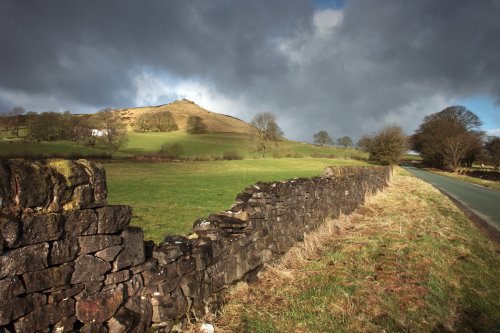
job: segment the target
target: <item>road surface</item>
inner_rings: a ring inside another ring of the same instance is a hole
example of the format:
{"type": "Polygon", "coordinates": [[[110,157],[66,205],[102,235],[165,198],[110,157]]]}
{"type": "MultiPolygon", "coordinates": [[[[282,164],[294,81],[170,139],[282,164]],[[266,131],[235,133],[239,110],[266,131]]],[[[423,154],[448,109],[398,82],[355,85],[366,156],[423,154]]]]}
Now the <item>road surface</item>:
{"type": "Polygon", "coordinates": [[[477,185],[464,182],[409,166],[405,166],[404,168],[419,178],[429,183],[447,194],[471,211],[481,219],[500,233],[500,191],[491,189],[477,185]]]}

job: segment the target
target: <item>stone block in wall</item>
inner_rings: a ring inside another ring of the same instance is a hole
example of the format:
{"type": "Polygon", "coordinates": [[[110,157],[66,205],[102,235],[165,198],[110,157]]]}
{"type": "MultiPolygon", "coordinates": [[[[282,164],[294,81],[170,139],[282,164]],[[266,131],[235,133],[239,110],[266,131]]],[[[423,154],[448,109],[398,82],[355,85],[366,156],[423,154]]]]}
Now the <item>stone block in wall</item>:
{"type": "Polygon", "coordinates": [[[142,276],[140,274],[136,274],[131,277],[131,279],[123,283],[127,294],[130,297],[135,296],[143,289],[144,285],[142,276]]]}
{"type": "Polygon", "coordinates": [[[144,263],[134,266],[130,268],[131,271],[134,275],[151,269],[156,266],[157,266],[157,260],[153,258],[148,258],[144,263]]]}
{"type": "Polygon", "coordinates": [[[13,248],[17,246],[20,240],[22,228],[22,224],[20,222],[17,217],[10,215],[0,213],[0,247],[4,247],[9,248],[13,248]]]}
{"type": "Polygon", "coordinates": [[[70,317],[64,318],[60,321],[54,324],[52,330],[52,332],[63,333],[70,332],[74,332],[74,325],[77,321],[76,316],[72,316],[70,317]]]}
{"type": "Polygon", "coordinates": [[[16,333],[29,333],[42,330],[66,318],[73,316],[75,313],[75,300],[70,298],[60,302],[46,305],[29,313],[25,316],[20,318],[14,322],[14,325],[16,333]]]}
{"type": "Polygon", "coordinates": [[[146,271],[141,273],[144,282],[145,286],[158,284],[163,282],[167,280],[172,280],[178,276],[176,263],[171,263],[164,266],[158,266],[146,271]]]}
{"type": "Polygon", "coordinates": [[[163,296],[156,296],[151,298],[151,302],[153,310],[152,319],[153,322],[162,322],[170,320],[175,320],[179,318],[184,315],[187,311],[188,303],[186,297],[182,293],[179,287],[169,294],[171,295],[163,296]]]}
{"type": "Polygon", "coordinates": [[[70,288],[52,292],[48,295],[48,302],[49,304],[53,303],[57,303],[67,298],[69,298],[75,296],[80,293],[84,290],[84,286],[83,284],[79,284],[71,287],[70,288]]]}
{"type": "Polygon", "coordinates": [[[108,262],[112,262],[120,252],[122,250],[122,246],[111,246],[113,247],[106,248],[95,253],[94,255],[108,262]]]}
{"type": "Polygon", "coordinates": [[[40,168],[38,164],[28,161],[20,159],[12,159],[2,163],[2,176],[1,180],[2,184],[0,188],[2,188],[2,206],[7,208],[14,207],[46,207],[50,204],[51,190],[51,178],[46,168],[40,168]]]}
{"type": "Polygon", "coordinates": [[[101,324],[87,324],[82,327],[79,330],[80,333],[109,333],[107,328],[105,325],[101,324]]]}
{"type": "Polygon", "coordinates": [[[107,262],[94,256],[90,255],[81,255],[76,259],[75,264],[74,272],[71,279],[71,283],[74,284],[85,282],[90,282],[97,281],[107,272],[111,269],[111,265],[107,262]]]}
{"type": "Polygon", "coordinates": [[[0,256],[0,279],[10,276],[19,275],[31,271],[41,270],[48,267],[48,263],[49,243],[38,243],[40,244],[30,245],[4,252],[0,256]]]}
{"type": "Polygon", "coordinates": [[[123,285],[119,285],[117,288],[107,291],[95,293],[86,298],[78,300],[76,303],[76,316],[82,323],[89,324],[97,324],[105,322],[113,316],[123,302],[124,298],[124,289],[123,285]]]}
{"type": "Polygon", "coordinates": [[[48,259],[49,265],[56,265],[75,260],[78,256],[79,248],[78,242],[74,239],[64,239],[48,243],[50,244],[49,256],[48,259]]]}
{"type": "Polygon", "coordinates": [[[144,300],[139,297],[130,297],[124,305],[124,309],[125,308],[132,311],[134,320],[132,325],[127,332],[130,333],[142,333],[148,331],[151,324],[152,312],[152,305],[146,300],[144,300]]]}
{"type": "Polygon", "coordinates": [[[9,276],[11,277],[7,277],[4,279],[0,280],[0,299],[6,300],[18,295],[19,295],[25,292],[25,290],[24,286],[22,282],[18,276],[9,276]]]}
{"type": "Polygon", "coordinates": [[[0,182],[0,193],[3,208],[14,209],[25,208],[39,210],[57,211],[79,209],[104,206],[106,199],[106,192],[105,173],[104,169],[93,162],[83,160],[73,161],[54,159],[38,161],[30,161],[19,159],[11,159],[2,162],[0,182]]]}
{"type": "Polygon", "coordinates": [[[145,259],[144,249],[143,232],[142,228],[134,227],[129,227],[120,233],[121,238],[122,236],[122,245],[123,249],[118,255],[113,263],[113,271],[116,271],[143,263],[145,259]]]}
{"type": "Polygon", "coordinates": [[[78,244],[80,249],[79,254],[85,254],[95,252],[114,246],[121,245],[122,241],[122,237],[115,235],[91,235],[89,236],[83,236],[77,237],[78,244]]]}
{"type": "Polygon", "coordinates": [[[129,270],[125,269],[120,271],[110,273],[106,275],[104,283],[106,285],[116,284],[120,282],[124,282],[130,278],[131,274],[129,270]]]}
{"type": "Polygon", "coordinates": [[[65,238],[72,238],[77,236],[92,235],[97,234],[97,216],[96,212],[92,209],[87,209],[83,210],[79,210],[67,211],[63,212],[64,224],[65,238]]]}
{"type": "Polygon", "coordinates": [[[123,205],[112,205],[96,209],[97,217],[98,221],[97,228],[97,233],[102,234],[112,234],[123,230],[127,228],[129,224],[131,217],[132,212],[131,207],[123,205]]]}
{"type": "Polygon", "coordinates": [[[38,271],[30,272],[23,274],[22,277],[25,284],[26,293],[30,293],[36,291],[40,291],[45,290],[56,287],[67,285],[70,283],[72,272],[73,274],[73,267],[67,264],[58,266],[38,271]]]}
{"type": "Polygon", "coordinates": [[[47,241],[56,240],[60,238],[63,232],[62,225],[62,217],[58,214],[48,213],[50,214],[42,213],[30,213],[22,215],[21,222],[22,226],[21,235],[19,241],[19,245],[23,245],[34,244],[47,241]]]}

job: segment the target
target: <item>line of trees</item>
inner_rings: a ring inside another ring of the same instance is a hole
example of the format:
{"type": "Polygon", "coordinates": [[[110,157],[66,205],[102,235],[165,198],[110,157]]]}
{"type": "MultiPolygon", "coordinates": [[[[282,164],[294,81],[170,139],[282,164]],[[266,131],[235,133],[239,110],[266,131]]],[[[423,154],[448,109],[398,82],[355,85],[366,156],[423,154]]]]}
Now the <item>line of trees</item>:
{"type": "Polygon", "coordinates": [[[95,146],[98,141],[116,151],[126,142],[126,126],[120,117],[119,113],[108,109],[101,110],[95,115],[76,115],[72,114],[68,111],[61,113],[49,111],[40,113],[30,112],[25,112],[23,108],[16,107],[10,112],[0,118],[0,126],[3,127],[5,133],[10,133],[19,139],[21,130],[26,131],[22,138],[31,141],[46,141],[69,140],[93,146],[95,146]]]}
{"type": "MultiPolygon", "coordinates": [[[[313,136],[314,143],[320,145],[320,146],[333,145],[333,140],[330,136],[327,131],[323,130],[316,133],[313,136]]],[[[349,146],[353,146],[353,141],[351,137],[347,136],[343,136],[343,137],[337,139],[337,144],[346,148],[349,146]]]]}

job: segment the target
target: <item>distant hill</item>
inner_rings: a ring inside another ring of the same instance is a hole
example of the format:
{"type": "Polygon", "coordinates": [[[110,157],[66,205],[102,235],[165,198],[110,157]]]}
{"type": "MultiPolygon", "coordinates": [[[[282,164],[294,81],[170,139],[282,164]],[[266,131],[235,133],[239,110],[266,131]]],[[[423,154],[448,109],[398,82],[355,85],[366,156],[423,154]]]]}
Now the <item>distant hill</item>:
{"type": "Polygon", "coordinates": [[[122,119],[132,131],[135,120],[140,116],[146,113],[152,113],[162,111],[170,111],[180,129],[185,131],[187,124],[187,119],[191,116],[198,116],[203,118],[209,132],[218,133],[227,133],[250,134],[254,132],[255,128],[251,125],[237,118],[230,116],[209,111],[189,100],[183,99],[167,104],[162,105],[119,109],[113,111],[119,112],[122,119]]]}

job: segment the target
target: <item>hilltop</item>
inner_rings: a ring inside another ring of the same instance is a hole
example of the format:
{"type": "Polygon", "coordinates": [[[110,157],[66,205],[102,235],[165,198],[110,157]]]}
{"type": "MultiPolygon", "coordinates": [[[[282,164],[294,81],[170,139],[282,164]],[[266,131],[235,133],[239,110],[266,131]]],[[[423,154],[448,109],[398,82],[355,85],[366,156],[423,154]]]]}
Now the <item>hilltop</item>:
{"type": "Polygon", "coordinates": [[[226,133],[249,134],[253,133],[255,129],[253,126],[238,118],[206,110],[192,101],[185,99],[166,104],[155,106],[150,106],[118,109],[113,111],[119,112],[122,119],[128,126],[130,130],[133,124],[138,117],[146,113],[151,113],[163,111],[170,111],[180,130],[185,130],[187,126],[187,119],[191,116],[198,116],[203,118],[209,132],[218,133],[226,133]]]}

